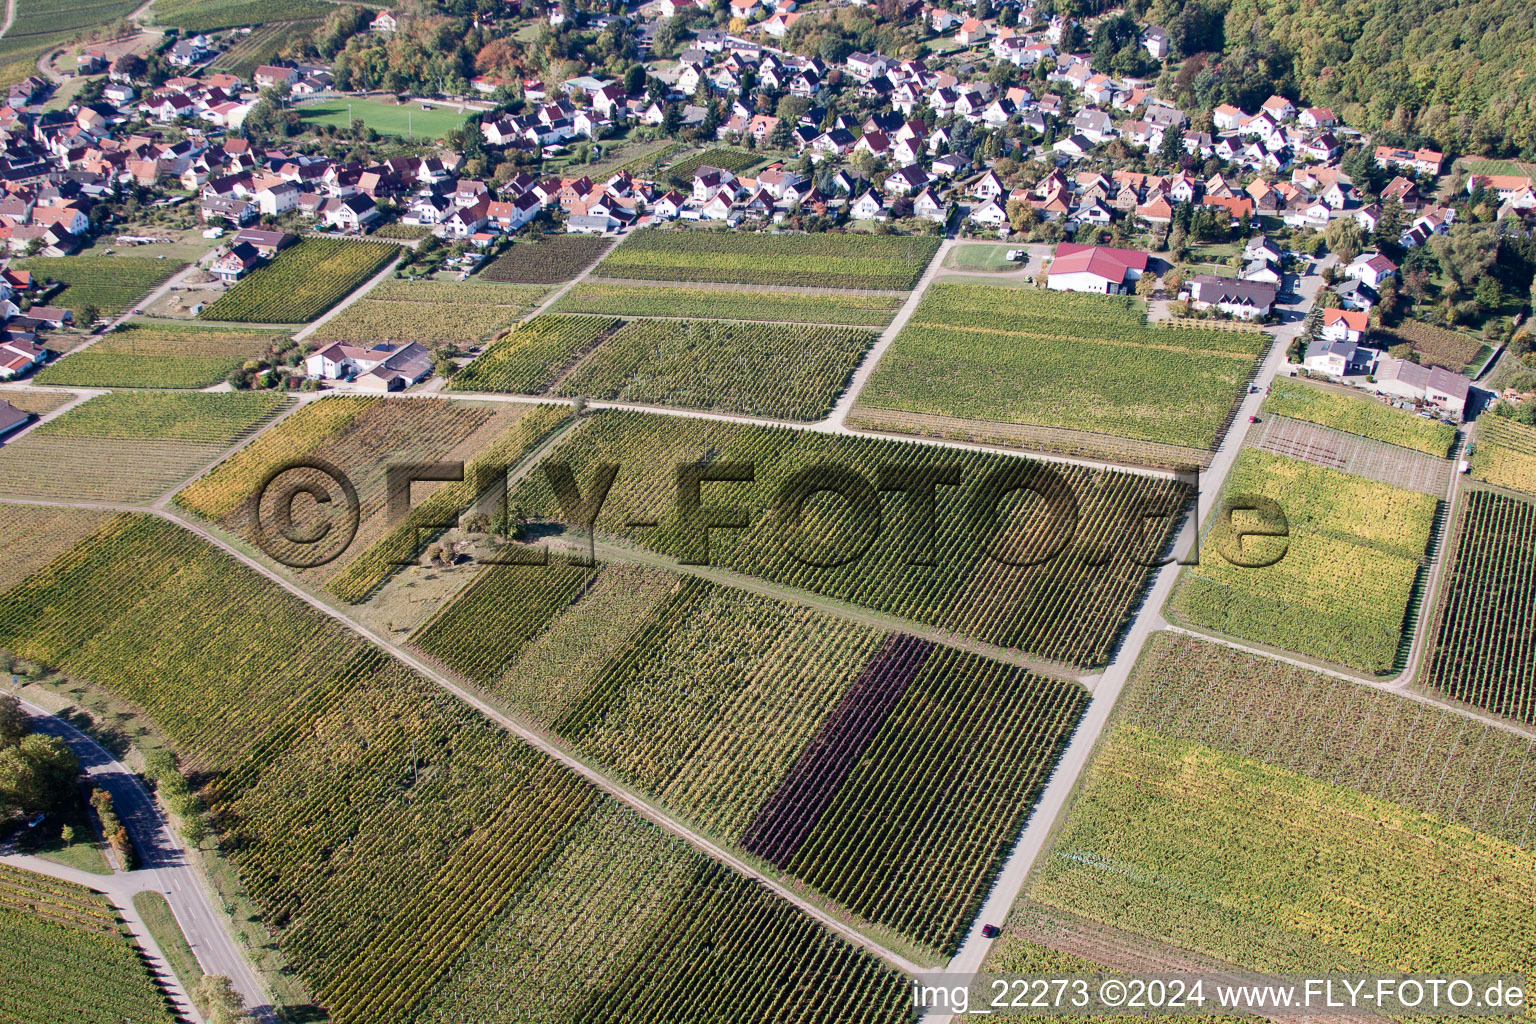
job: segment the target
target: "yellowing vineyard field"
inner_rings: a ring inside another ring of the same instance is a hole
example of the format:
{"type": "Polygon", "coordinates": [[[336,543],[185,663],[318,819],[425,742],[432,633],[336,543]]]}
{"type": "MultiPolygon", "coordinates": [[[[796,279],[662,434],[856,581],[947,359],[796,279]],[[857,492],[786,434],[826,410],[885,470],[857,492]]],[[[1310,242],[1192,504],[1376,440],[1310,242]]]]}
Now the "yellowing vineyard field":
{"type": "MultiPolygon", "coordinates": [[[[755,482],[709,484],[708,505],[723,501],[745,510],[747,528],[709,530],[707,556],[710,563],[1073,665],[1099,664],[1107,656],[1149,573],[1135,560],[1165,545],[1174,521],[1154,515],[1143,538],[1126,535],[1123,528],[1128,511],[1139,507],[1176,516],[1188,494],[1183,485],[1161,478],[1060,467],[1047,473],[1040,464],[1000,455],[960,449],[943,451],[907,442],[607,410],[591,416],[552,450],[548,459],[568,462],[584,488],[600,462],[621,467],[597,521],[597,531],[676,558],[705,558],[700,533],[678,512],[677,466],[691,463],[754,466],[755,482]],[[855,471],[873,488],[882,471],[944,469],[958,473],[959,485],[936,487],[933,527],[916,519],[904,495],[893,491],[857,507],[835,497],[808,498],[800,526],[787,534],[775,505],[791,479],[819,463],[855,471]],[[1065,504],[1017,506],[991,490],[1008,482],[1047,488],[1045,480],[1060,481],[1075,497],[1075,527],[1063,530],[1065,504]],[[880,508],[881,532],[872,534],[874,509],[880,508]]],[[[513,492],[512,501],[533,518],[559,522],[562,513],[543,473],[535,471],[513,492]]]]}
{"type": "MultiPolygon", "coordinates": [[[[799,607],[683,576],[639,610],[609,587],[584,587],[591,570],[557,563],[541,569],[517,565],[486,569],[474,584],[413,636],[416,646],[548,727],[579,756],[675,810],[686,820],[803,880],[859,916],[891,928],[937,957],[952,950],[1087,698],[1076,684],[1051,680],[909,636],[885,633],[799,607]],[[519,657],[571,615],[587,623],[611,619],[603,610],[617,605],[618,618],[641,619],[605,643],[602,669],[559,679],[559,715],[547,694],[506,682],[517,677],[519,657]]],[[[608,566],[600,574],[632,577],[622,566],[608,566]]]]}
{"type": "Polygon", "coordinates": [[[1424,419],[1408,411],[1396,409],[1376,399],[1348,394],[1336,389],[1320,387],[1298,380],[1276,378],[1262,406],[1264,412],[1310,422],[1441,457],[1448,455],[1456,435],[1455,428],[1447,423],[1424,419]]]}
{"type": "Polygon", "coordinates": [[[1497,415],[1485,415],[1478,419],[1476,444],[1471,460],[1471,474],[1477,478],[1501,487],[1536,495],[1536,430],[1497,415]]]}
{"type": "Polygon", "coordinates": [[[179,1020],[115,909],[104,896],[81,887],[0,864],[0,974],[5,980],[0,993],[0,1017],[10,1024],[48,1024],[65,1019],[82,1024],[118,1024],[129,1020],[142,1024],[169,1024],[179,1020]]]}
{"type": "Polygon", "coordinates": [[[1516,780],[1520,761],[1532,757],[1524,742],[1391,694],[1377,693],[1187,638],[1155,638],[1134,672],[1119,715],[1098,751],[1067,819],[1037,867],[1026,894],[1037,903],[1254,970],[1296,974],[1319,970],[1439,972],[1529,971],[1536,957],[1526,923],[1536,911],[1536,850],[1506,838],[1526,828],[1535,788],[1516,780]],[[1499,838],[1435,816],[1435,812],[1496,826],[1499,838]],[[1512,795],[1517,805],[1509,814],[1501,804],[1512,795]],[[1466,743],[1454,734],[1470,728],[1466,743]]]}
{"type": "Polygon", "coordinates": [[[0,496],[87,500],[111,503],[137,503],[152,500],[214,459],[231,444],[255,430],[290,403],[285,396],[269,393],[237,393],[215,394],[123,391],[101,395],[40,426],[0,449],[0,496]]]}
{"type": "MultiPolygon", "coordinates": [[[[1217,515],[1201,547],[1199,563],[1186,568],[1169,608],[1188,623],[1379,674],[1387,673],[1395,662],[1409,600],[1427,545],[1436,506],[1435,498],[1252,448],[1241,451],[1225,486],[1225,496],[1260,496],[1276,501],[1288,522],[1288,538],[1248,536],[1238,544],[1228,519],[1217,515]],[[1232,560],[1263,563],[1284,554],[1271,565],[1246,567],[1232,560]]],[[[1253,513],[1238,513],[1237,529],[1257,525],[1253,513]]]]}
{"type": "Polygon", "coordinates": [[[123,516],[0,598],[0,647],[90,681],[145,712],[197,780],[223,847],[260,916],[319,1005],[294,1011],[344,1024],[498,1018],[508,1007],[560,1000],[583,1019],[717,1021],[725,992],[731,1021],[771,1024],[787,1019],[897,1023],[906,1019],[903,978],[780,900],[682,845],[320,613],[179,527],[151,517],[123,516]],[[529,979],[565,981],[545,991],[529,979]]]}

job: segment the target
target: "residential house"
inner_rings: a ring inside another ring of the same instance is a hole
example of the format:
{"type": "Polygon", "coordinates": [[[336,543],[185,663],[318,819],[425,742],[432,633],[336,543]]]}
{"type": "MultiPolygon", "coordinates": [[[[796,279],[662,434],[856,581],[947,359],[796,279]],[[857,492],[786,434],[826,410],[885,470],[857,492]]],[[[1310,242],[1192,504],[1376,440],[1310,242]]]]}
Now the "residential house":
{"type": "Polygon", "coordinates": [[[209,273],[227,283],[232,283],[242,277],[262,261],[261,255],[254,246],[248,243],[238,243],[221,251],[209,266],[209,273]]]}
{"type": "Polygon", "coordinates": [[[1347,310],[1336,308],[1325,308],[1323,312],[1320,333],[1323,338],[1332,341],[1363,342],[1368,328],[1368,314],[1362,311],[1347,310]]]}
{"type": "Polygon", "coordinates": [[[1323,337],[1317,337],[1309,343],[1303,356],[1302,365],[1309,372],[1322,374],[1338,379],[1347,377],[1368,375],[1374,370],[1377,352],[1362,346],[1356,341],[1323,337]]]}
{"type": "Polygon", "coordinates": [[[1190,283],[1190,302],[1196,308],[1202,310],[1213,308],[1242,319],[1258,319],[1268,315],[1271,311],[1279,290],[1274,284],[1213,275],[1197,275],[1190,283]]]}
{"type": "Polygon", "coordinates": [[[1397,272],[1397,264],[1382,254],[1375,251],[1361,254],[1342,270],[1344,277],[1359,281],[1373,288],[1378,288],[1387,280],[1392,278],[1397,272]]]}
{"type": "Polygon", "coordinates": [[[321,379],[348,379],[365,390],[398,391],[424,380],[431,374],[433,366],[431,353],[418,343],[380,343],[370,348],[338,342],[311,353],[305,360],[306,371],[310,377],[321,379]]]}

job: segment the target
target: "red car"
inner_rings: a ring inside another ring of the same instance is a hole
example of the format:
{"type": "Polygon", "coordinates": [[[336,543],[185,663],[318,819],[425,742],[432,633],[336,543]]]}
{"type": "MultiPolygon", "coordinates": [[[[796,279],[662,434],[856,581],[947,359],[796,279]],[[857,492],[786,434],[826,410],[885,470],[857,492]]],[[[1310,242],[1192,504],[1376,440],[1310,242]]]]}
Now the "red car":
{"type": "Polygon", "coordinates": [[[1250,415],[1248,419],[1249,423],[1256,423],[1260,422],[1258,415],[1250,415]]]}
{"type": "Polygon", "coordinates": [[[1000,932],[998,926],[991,924],[985,924],[982,928],[982,937],[990,939],[997,937],[1000,932]]]}

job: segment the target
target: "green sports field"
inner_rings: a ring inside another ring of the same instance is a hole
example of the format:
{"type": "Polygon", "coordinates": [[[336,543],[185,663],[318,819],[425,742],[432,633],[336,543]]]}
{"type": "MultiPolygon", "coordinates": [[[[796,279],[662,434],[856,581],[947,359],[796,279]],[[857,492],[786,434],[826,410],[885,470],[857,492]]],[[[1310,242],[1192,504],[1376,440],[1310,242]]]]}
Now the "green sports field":
{"type": "Polygon", "coordinates": [[[355,99],[347,101],[328,101],[299,107],[304,122],[345,127],[349,124],[349,107],[351,119],[362,121],[382,134],[423,138],[439,138],[463,122],[467,115],[450,109],[434,107],[425,111],[418,102],[401,105],[365,99],[355,99]]]}

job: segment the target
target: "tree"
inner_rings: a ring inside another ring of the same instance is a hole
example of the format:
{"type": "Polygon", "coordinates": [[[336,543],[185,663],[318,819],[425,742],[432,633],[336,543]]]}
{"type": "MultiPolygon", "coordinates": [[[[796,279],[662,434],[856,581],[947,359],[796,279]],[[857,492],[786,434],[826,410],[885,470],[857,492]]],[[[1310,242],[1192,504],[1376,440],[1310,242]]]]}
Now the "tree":
{"type": "Polygon", "coordinates": [[[66,800],[72,792],[74,781],[79,772],[78,761],[63,741],[55,737],[34,733],[24,737],[17,745],[0,750],[0,806],[13,807],[27,814],[49,810],[66,800]]]}
{"type": "Polygon", "coordinates": [[[1165,165],[1177,165],[1184,154],[1183,141],[1183,130],[1170,124],[1165,130],[1158,149],[1158,156],[1165,165]]]}
{"type": "Polygon", "coordinates": [[[626,72],[624,81],[626,93],[632,96],[640,95],[645,89],[648,74],[643,64],[634,64],[626,72]]]}
{"type": "Polygon", "coordinates": [[[232,982],[226,975],[205,975],[193,986],[198,1001],[209,1008],[208,1024],[255,1024],[254,1018],[246,1014],[243,999],[234,989],[232,982]]]}
{"type": "Polygon", "coordinates": [[[1502,303],[1502,289],[1497,279],[1492,274],[1486,274],[1479,278],[1474,289],[1474,295],[1477,301],[1490,310],[1496,308],[1502,303]]]}
{"type": "Polygon", "coordinates": [[[1349,217],[1331,220],[1325,229],[1324,235],[1330,250],[1338,255],[1341,261],[1348,262],[1353,260],[1360,254],[1365,242],[1365,232],[1358,222],[1349,217]]]}
{"type": "Polygon", "coordinates": [[[18,744],[22,738],[31,731],[30,719],[22,709],[18,697],[3,694],[0,698],[0,748],[6,748],[18,744]]]}
{"type": "Polygon", "coordinates": [[[1158,286],[1156,277],[1150,273],[1143,273],[1138,280],[1136,286],[1136,294],[1142,297],[1150,299],[1156,293],[1158,286]]]}
{"type": "Polygon", "coordinates": [[[1033,207],[1028,203],[1022,200],[1010,200],[1006,203],[1005,211],[1011,230],[1015,232],[1021,232],[1025,229],[1031,219],[1030,215],[1034,213],[1033,207]]]}

